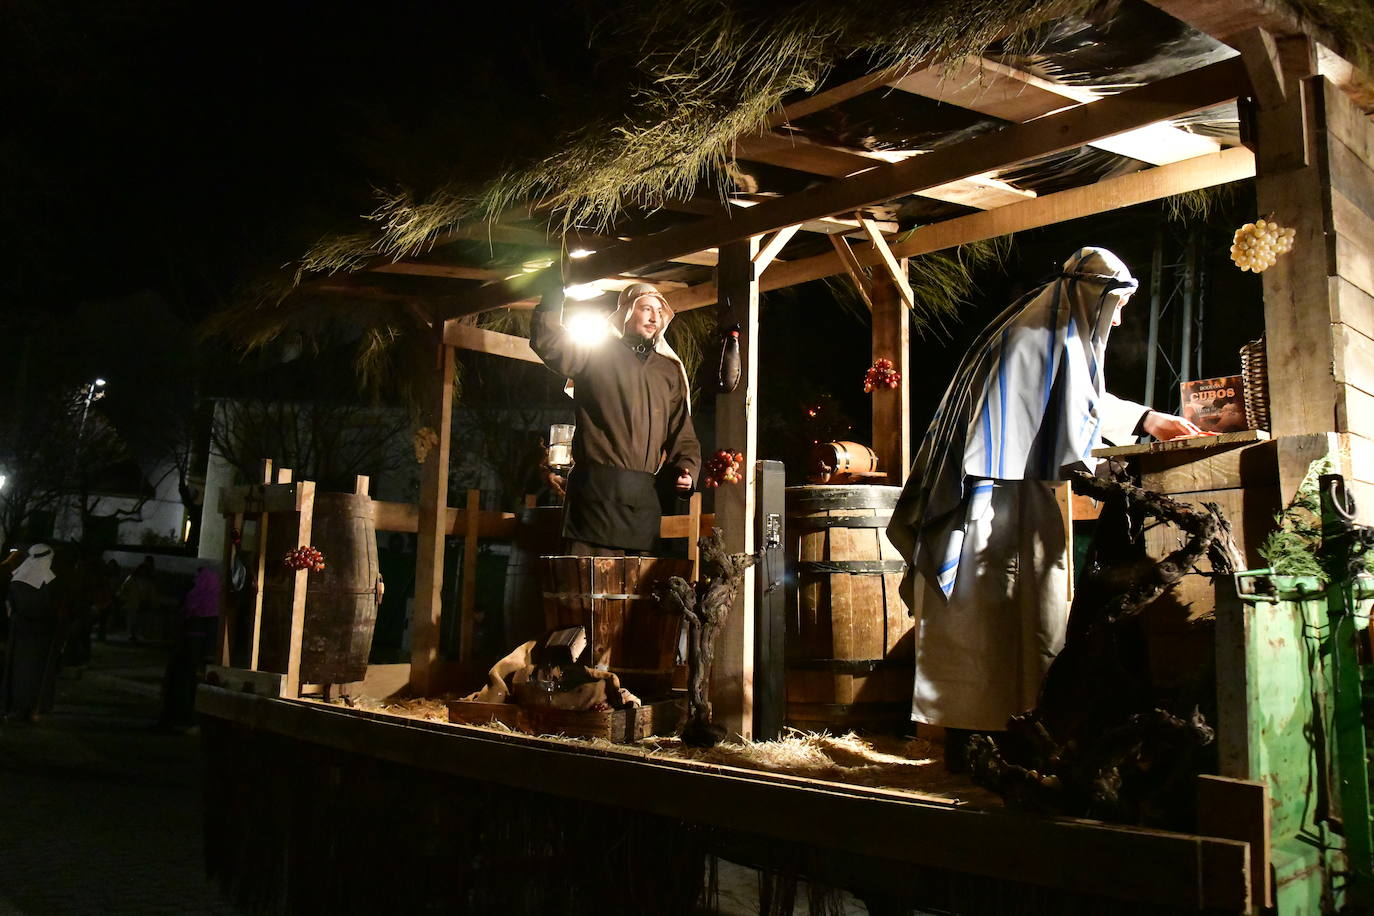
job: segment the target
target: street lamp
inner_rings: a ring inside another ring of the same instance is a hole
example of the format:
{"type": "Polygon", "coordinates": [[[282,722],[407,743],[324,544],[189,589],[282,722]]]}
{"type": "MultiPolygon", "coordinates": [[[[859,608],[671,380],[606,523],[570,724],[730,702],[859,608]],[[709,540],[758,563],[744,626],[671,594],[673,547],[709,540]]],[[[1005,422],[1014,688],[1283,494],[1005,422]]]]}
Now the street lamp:
{"type": "Polygon", "coordinates": [[[85,392],[83,410],[78,437],[78,442],[84,437],[84,427],[89,410],[92,403],[104,396],[104,389],[107,383],[105,379],[99,377],[84,386],[85,392]]]}

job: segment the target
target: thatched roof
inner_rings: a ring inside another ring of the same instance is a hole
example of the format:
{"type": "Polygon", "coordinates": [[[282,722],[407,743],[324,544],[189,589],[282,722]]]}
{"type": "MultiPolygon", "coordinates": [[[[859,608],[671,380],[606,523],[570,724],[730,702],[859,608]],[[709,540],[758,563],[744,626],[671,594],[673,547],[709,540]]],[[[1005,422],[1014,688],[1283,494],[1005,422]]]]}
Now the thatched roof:
{"type": "MultiPolygon", "coordinates": [[[[537,131],[512,112],[512,144],[500,155],[500,131],[467,138],[453,125],[443,134],[453,145],[415,152],[428,166],[377,188],[377,207],[351,228],[324,238],[301,258],[285,309],[279,287],[237,326],[262,339],[348,300],[380,345],[406,325],[464,314],[520,298],[518,277],[580,247],[599,251],[585,275],[606,278],[604,253],[626,239],[667,239],[689,226],[765,208],[853,174],[944,151],[972,149],[975,140],[1047,114],[1188,73],[1238,54],[1214,33],[1235,23],[1313,30],[1358,60],[1370,45],[1374,18],[1362,0],[1240,0],[1224,9],[1226,26],[1216,25],[1219,5],[1187,0],[930,0],[918,5],[896,0],[765,2],[695,0],[666,4],[625,1],[563,5],[552,28],[498,43],[498,54],[521,47],[544,104],[537,131]],[[459,175],[441,167],[444,157],[467,166],[459,175]]],[[[856,214],[909,255],[940,249],[904,241],[918,227],[943,226],[958,244],[962,223],[1012,205],[1238,149],[1240,141],[1234,102],[1183,110],[1145,135],[1130,134],[1011,161],[996,170],[865,203],[856,214]]],[[[688,308],[713,302],[711,251],[678,251],[666,244],[641,248],[664,256],[619,265],[611,272],[653,278],[688,308]]],[[[789,283],[837,272],[832,235],[865,238],[853,212],[808,219],[782,250],[789,283]]]]}

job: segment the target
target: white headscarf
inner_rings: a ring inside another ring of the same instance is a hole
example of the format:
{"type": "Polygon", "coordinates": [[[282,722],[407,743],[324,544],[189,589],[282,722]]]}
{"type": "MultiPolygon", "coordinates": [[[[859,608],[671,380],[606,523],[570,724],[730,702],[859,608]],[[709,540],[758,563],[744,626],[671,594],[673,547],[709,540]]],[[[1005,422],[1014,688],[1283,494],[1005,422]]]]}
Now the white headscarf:
{"type": "Polygon", "coordinates": [[[21,582],[38,589],[52,581],[56,577],[51,569],[53,554],[52,548],[44,544],[33,544],[28,551],[28,557],[16,570],[12,576],[12,582],[21,582]]]}
{"type": "Polygon", "coordinates": [[[1060,275],[1005,310],[971,346],[934,416],[887,529],[889,538],[910,564],[903,597],[909,596],[909,578],[919,559],[928,564],[924,570],[947,595],[952,591],[967,519],[977,515],[977,501],[991,499],[992,480],[1063,480],[1071,467],[1095,468],[1091,452],[1098,442],[1101,423],[1098,407],[1105,395],[1103,365],[1106,344],[1116,310],[1139,286],[1123,262],[1107,249],[1082,248],[1065,262],[1060,275]]]}

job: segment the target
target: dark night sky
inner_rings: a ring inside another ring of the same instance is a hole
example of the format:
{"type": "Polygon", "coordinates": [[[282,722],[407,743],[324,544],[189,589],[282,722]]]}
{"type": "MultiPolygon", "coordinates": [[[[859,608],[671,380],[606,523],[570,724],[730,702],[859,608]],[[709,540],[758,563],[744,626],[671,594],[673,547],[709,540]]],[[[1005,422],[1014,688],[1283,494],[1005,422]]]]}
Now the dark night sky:
{"type": "MultiPolygon", "coordinates": [[[[0,141],[0,171],[5,177],[0,226],[12,264],[0,300],[11,335],[47,315],[68,316],[150,288],[180,322],[192,326],[246,278],[289,262],[320,236],[372,209],[371,189],[409,186],[422,194],[434,181],[486,168],[536,147],[607,74],[581,72],[582,47],[566,38],[580,26],[556,3],[489,8],[476,21],[470,4],[393,4],[386,7],[290,2],[256,4],[17,0],[0,8],[6,134],[0,141]]],[[[1006,276],[986,276],[950,340],[918,340],[914,396],[918,429],[971,336],[1004,305],[1017,286],[1038,281],[1066,254],[1084,243],[1114,246],[1142,278],[1148,276],[1153,217],[1126,213],[1021,235],[1006,276]]],[[[850,317],[835,315],[824,285],[811,284],[789,302],[766,308],[766,372],[832,391],[866,427],[860,381],[867,364],[866,328],[850,317]],[[796,353],[806,354],[805,371],[781,362],[796,353]]],[[[1213,307],[1235,317],[1210,332],[1204,375],[1236,371],[1235,348],[1258,332],[1258,289],[1227,276],[1213,307]]],[[[1113,340],[1112,384],[1123,394],[1139,396],[1143,372],[1143,306],[1113,340]]],[[[100,371],[95,364],[129,362],[131,355],[94,352],[74,372],[100,371]]],[[[779,386],[775,399],[794,397],[791,384],[779,386]]]]}

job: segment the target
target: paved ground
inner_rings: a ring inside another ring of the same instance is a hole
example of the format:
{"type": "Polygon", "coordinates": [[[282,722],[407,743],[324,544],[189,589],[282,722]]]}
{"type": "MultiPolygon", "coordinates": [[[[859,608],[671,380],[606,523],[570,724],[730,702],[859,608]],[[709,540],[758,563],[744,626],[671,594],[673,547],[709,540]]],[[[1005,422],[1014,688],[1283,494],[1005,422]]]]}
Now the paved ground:
{"type": "Polygon", "coordinates": [[[158,692],[166,649],[158,645],[95,644],[92,665],[79,680],[65,672],[59,682],[57,709],[37,725],[0,724],[0,916],[83,916],[87,914],[238,914],[205,879],[201,853],[202,804],[200,744],[196,735],[163,735],[148,731],[159,709],[158,692]]]}

